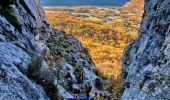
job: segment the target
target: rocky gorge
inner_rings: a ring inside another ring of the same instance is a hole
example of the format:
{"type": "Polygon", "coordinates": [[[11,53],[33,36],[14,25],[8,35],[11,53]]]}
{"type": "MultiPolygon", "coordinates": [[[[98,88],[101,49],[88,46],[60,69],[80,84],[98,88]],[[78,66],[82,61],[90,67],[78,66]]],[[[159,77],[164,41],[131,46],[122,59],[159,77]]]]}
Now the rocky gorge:
{"type": "MultiPolygon", "coordinates": [[[[59,99],[58,94],[60,95],[61,90],[57,88],[57,84],[56,80],[57,76],[56,74],[64,75],[59,79],[63,79],[67,69],[74,77],[74,68],[80,68],[88,73],[84,73],[86,76],[86,80],[93,80],[97,77],[93,71],[95,67],[87,51],[81,44],[77,39],[72,36],[60,31],[54,30],[48,22],[44,13],[44,12],[40,6],[39,0],[7,0],[5,1],[0,1],[0,99],[3,100],[46,100],[50,99],[55,100],[59,99]],[[55,72],[59,69],[61,73],[55,72]],[[91,73],[89,76],[89,71],[91,73]]],[[[76,81],[75,77],[73,81],[76,81]]]]}
{"type": "Polygon", "coordinates": [[[145,7],[143,16],[143,20],[141,24],[141,29],[138,38],[134,41],[125,49],[124,53],[122,66],[123,76],[126,82],[126,87],[121,99],[124,100],[169,100],[170,98],[170,82],[169,78],[170,74],[170,66],[169,57],[170,59],[169,52],[170,54],[169,48],[169,44],[170,38],[169,40],[170,30],[170,1],[168,0],[145,0],[145,7]]]}
{"type": "MultiPolygon", "coordinates": [[[[85,76],[82,84],[74,84],[73,88],[85,88],[82,86],[88,82],[93,86],[92,91],[104,92],[109,95],[108,91],[102,90],[98,90],[95,84],[95,80],[101,78],[96,73],[94,64],[88,52],[74,36],[61,31],[55,30],[49,23],[42,8],[40,7],[39,0],[7,0],[3,1],[1,0],[0,3],[0,100],[50,100],[66,99],[73,96],[66,88],[65,79],[65,75],[68,71],[73,78],[73,82],[76,83],[77,81],[76,75],[78,71],[83,71],[85,76]]],[[[145,0],[145,11],[143,15],[143,19],[141,25],[141,29],[138,38],[125,48],[122,65],[122,75],[125,81],[125,89],[121,98],[123,100],[166,100],[170,99],[170,61],[169,63],[170,55],[169,43],[170,23],[170,0],[145,0]]]]}

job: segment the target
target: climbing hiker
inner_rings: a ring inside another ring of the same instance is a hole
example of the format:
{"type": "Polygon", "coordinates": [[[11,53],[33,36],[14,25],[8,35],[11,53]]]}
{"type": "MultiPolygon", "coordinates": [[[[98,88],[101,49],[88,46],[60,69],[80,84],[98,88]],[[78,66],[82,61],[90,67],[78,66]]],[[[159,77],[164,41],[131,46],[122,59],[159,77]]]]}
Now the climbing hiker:
{"type": "Polygon", "coordinates": [[[83,83],[83,79],[84,75],[83,77],[83,71],[80,71],[78,74],[78,83],[83,83]]]}
{"type": "Polygon", "coordinates": [[[93,88],[89,85],[91,84],[89,83],[85,85],[85,89],[87,100],[89,99],[89,93],[91,92],[91,88],[93,88]]]}
{"type": "Polygon", "coordinates": [[[88,87],[89,86],[85,85],[85,91],[87,99],[89,99],[89,96],[88,87]]]}
{"type": "Polygon", "coordinates": [[[99,100],[97,98],[98,94],[99,93],[95,92],[93,98],[93,100],[99,100]]]}
{"type": "Polygon", "coordinates": [[[72,92],[72,88],[73,90],[72,85],[73,87],[72,77],[70,73],[68,72],[65,77],[66,79],[69,90],[72,92]]]}
{"type": "Polygon", "coordinates": [[[73,89],[73,93],[76,94],[80,94],[80,90],[78,89],[73,89]]]}
{"type": "Polygon", "coordinates": [[[68,81],[67,79],[69,89],[72,93],[73,90],[73,85],[72,78],[68,78],[68,81]]]}
{"type": "Polygon", "coordinates": [[[78,80],[77,78],[78,84],[81,83],[81,77],[79,73],[77,74],[78,80]]]}
{"type": "Polygon", "coordinates": [[[99,100],[104,100],[104,97],[101,92],[99,95],[99,100]]]}
{"type": "Polygon", "coordinates": [[[83,80],[84,74],[82,70],[80,73],[80,81],[82,84],[83,80]]]}
{"type": "Polygon", "coordinates": [[[106,93],[103,93],[104,100],[105,100],[107,96],[106,97],[106,93]]]}
{"type": "Polygon", "coordinates": [[[74,93],[75,100],[78,100],[78,97],[80,93],[80,90],[78,89],[73,89],[73,93],[74,93]]]}
{"type": "Polygon", "coordinates": [[[71,78],[71,74],[68,72],[65,77],[66,79],[71,78]]]}

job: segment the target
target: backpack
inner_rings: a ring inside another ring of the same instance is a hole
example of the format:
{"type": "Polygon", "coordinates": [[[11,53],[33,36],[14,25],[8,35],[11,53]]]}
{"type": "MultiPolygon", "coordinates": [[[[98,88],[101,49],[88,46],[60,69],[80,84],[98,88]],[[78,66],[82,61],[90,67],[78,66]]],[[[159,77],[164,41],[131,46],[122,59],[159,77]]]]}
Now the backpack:
{"type": "Polygon", "coordinates": [[[91,92],[92,88],[92,86],[89,86],[88,91],[89,92],[91,92]]]}

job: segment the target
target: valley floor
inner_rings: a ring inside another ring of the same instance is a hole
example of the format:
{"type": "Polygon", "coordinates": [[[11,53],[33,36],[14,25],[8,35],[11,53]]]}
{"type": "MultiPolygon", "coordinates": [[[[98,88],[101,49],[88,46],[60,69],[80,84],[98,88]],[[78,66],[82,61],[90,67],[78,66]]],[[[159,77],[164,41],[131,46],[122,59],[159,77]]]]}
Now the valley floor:
{"type": "Polygon", "coordinates": [[[138,32],[140,24],[143,6],[141,1],[139,2],[140,6],[137,7],[135,0],[132,0],[132,4],[131,2],[122,7],[101,7],[91,6],[69,7],[44,7],[44,9],[47,15],[49,20],[55,28],[59,30],[64,31],[67,33],[72,34],[79,39],[88,50],[100,73],[103,73],[105,77],[106,76],[108,77],[113,76],[117,77],[120,75],[121,71],[121,61],[124,48],[126,46],[137,37],[138,32]],[[132,9],[132,7],[136,7],[135,8],[132,9]]]}

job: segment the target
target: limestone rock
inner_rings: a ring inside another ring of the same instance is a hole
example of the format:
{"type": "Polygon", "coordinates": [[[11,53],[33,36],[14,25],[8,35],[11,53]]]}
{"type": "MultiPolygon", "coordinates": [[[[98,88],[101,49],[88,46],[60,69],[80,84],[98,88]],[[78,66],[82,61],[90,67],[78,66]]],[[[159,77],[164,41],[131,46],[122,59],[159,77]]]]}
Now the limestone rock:
{"type": "Polygon", "coordinates": [[[123,58],[122,69],[124,78],[126,82],[130,84],[130,87],[126,86],[124,92],[122,96],[122,100],[166,100],[170,99],[170,78],[169,80],[170,72],[170,57],[169,53],[170,47],[169,48],[170,42],[169,44],[170,38],[170,0],[145,0],[145,11],[143,15],[143,20],[141,26],[141,30],[137,39],[133,42],[127,47],[126,47],[123,58]]]}

